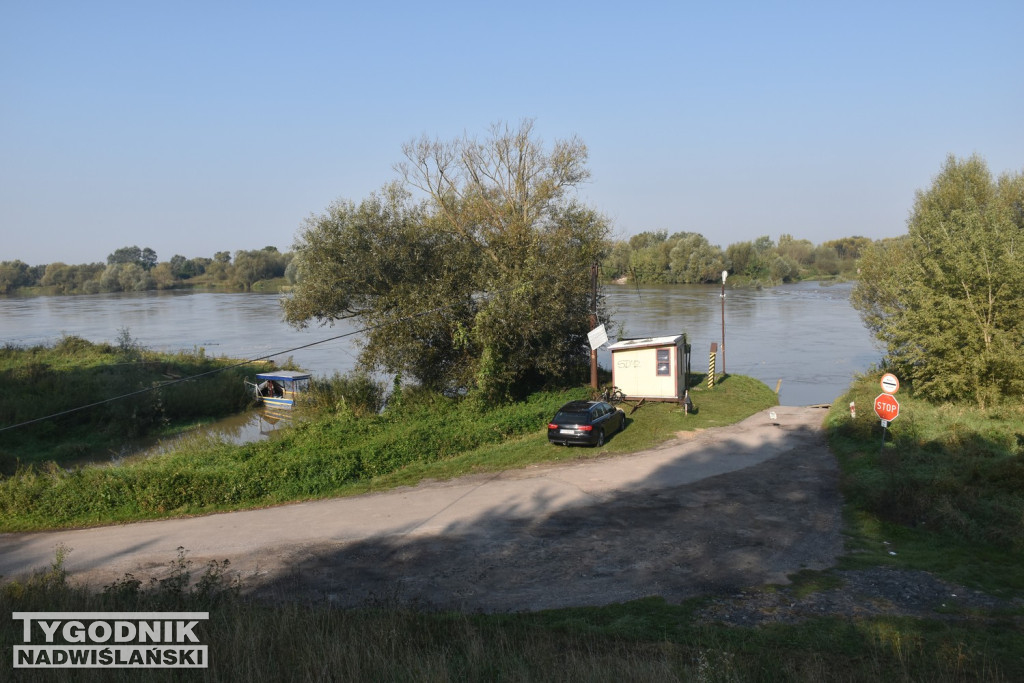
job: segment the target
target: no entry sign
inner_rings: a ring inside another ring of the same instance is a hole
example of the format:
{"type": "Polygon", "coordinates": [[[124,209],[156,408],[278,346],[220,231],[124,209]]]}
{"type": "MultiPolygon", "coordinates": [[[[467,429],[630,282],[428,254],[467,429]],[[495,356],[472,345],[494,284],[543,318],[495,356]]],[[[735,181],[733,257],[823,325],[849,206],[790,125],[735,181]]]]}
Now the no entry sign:
{"type": "Polygon", "coordinates": [[[880,383],[882,391],[888,394],[893,394],[897,392],[900,386],[898,378],[893,374],[887,373],[882,376],[880,383]]]}
{"type": "Polygon", "coordinates": [[[876,397],[874,404],[874,409],[879,418],[887,422],[894,420],[899,415],[899,403],[893,396],[887,393],[883,393],[876,397]]]}

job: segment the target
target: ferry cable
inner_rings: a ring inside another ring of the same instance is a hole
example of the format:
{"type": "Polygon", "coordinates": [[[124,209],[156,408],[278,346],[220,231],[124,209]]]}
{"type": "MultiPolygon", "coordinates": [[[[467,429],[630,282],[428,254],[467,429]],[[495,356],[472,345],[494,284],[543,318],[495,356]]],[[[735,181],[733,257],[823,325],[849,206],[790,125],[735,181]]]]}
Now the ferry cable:
{"type": "MultiPolygon", "coordinates": [[[[121,395],[62,411],[9,426],[0,427],[0,433],[57,418],[165,388],[171,386],[229,370],[321,344],[389,326],[406,322],[450,308],[457,303],[450,303],[400,318],[372,325],[328,338],[243,361],[186,377],[176,379],[121,395]]],[[[491,292],[491,296],[516,289],[513,286],[491,292]]]]}
{"type": "Polygon", "coordinates": [[[155,386],[148,387],[125,394],[69,409],[9,426],[0,427],[0,432],[3,432],[64,416],[165,388],[171,386],[229,370],[289,353],[376,329],[413,320],[451,307],[453,303],[397,319],[380,323],[321,340],[235,363],[230,365],[189,376],[168,381],[155,386]]]}

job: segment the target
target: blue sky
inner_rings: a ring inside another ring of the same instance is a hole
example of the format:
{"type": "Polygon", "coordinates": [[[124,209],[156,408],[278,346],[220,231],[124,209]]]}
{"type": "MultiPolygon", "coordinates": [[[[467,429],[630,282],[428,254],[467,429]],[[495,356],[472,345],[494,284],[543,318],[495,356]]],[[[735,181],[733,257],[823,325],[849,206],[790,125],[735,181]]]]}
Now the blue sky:
{"type": "Polygon", "coordinates": [[[341,197],[358,201],[394,178],[403,143],[418,137],[484,136],[492,123],[535,119],[535,131],[547,142],[577,134],[589,147],[592,179],[579,190],[581,199],[610,217],[617,237],[655,229],[696,231],[720,245],[784,232],[816,242],[854,234],[877,238],[902,234],[915,190],[927,187],[948,154],[983,156],[993,173],[1024,172],[1024,2],[652,2],[390,3],[139,2],[0,0],[0,260],[97,262],[122,245],[151,246],[163,261],[178,253],[190,257],[272,245],[288,250],[303,219],[341,197]]]}

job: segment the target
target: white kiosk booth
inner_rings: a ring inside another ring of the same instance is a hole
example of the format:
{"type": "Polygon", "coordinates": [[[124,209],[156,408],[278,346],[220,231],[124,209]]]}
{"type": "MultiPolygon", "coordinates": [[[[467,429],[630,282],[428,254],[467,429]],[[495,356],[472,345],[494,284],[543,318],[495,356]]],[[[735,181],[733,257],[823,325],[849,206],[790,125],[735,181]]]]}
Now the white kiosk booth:
{"type": "Polygon", "coordinates": [[[686,335],[623,340],[611,345],[609,349],[612,355],[612,384],[623,392],[627,398],[679,402],[683,401],[688,385],[690,350],[686,335]]]}

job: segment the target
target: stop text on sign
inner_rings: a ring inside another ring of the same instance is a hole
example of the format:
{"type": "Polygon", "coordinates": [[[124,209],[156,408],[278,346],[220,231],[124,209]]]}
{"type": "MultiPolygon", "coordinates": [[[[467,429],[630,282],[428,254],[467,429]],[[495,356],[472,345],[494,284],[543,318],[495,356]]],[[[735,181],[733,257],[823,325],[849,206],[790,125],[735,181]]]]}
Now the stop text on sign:
{"type": "Polygon", "coordinates": [[[899,413],[899,403],[891,394],[883,393],[876,397],[874,404],[874,409],[879,418],[887,422],[895,419],[899,413]]]}

